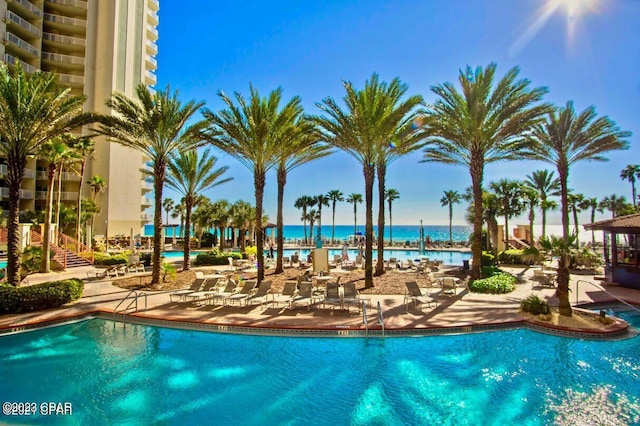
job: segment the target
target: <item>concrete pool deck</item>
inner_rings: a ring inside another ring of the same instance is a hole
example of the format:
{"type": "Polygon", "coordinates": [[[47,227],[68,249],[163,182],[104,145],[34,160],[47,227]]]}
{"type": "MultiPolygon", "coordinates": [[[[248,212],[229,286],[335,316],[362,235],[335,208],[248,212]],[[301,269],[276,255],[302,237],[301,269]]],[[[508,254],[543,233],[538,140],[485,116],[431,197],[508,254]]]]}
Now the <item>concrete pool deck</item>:
{"type": "MultiPolygon", "coordinates": [[[[370,295],[372,308],[369,312],[370,325],[376,323],[376,306],[379,300],[383,311],[385,330],[447,331],[456,332],[471,331],[471,327],[514,325],[524,324],[519,308],[520,301],[530,294],[535,294],[555,305],[554,289],[541,287],[533,280],[533,270],[521,267],[502,267],[521,278],[515,291],[504,295],[495,295],[471,293],[461,287],[455,297],[439,295],[437,308],[405,308],[403,295],[370,295]]],[[[269,306],[236,307],[207,305],[199,306],[193,303],[170,302],[171,291],[147,291],[147,311],[131,314],[130,318],[150,319],[209,325],[268,328],[323,330],[364,330],[362,315],[356,308],[349,311],[323,309],[318,306],[308,311],[304,306],[291,310],[269,306]]],[[[85,280],[84,294],[80,300],[57,309],[21,314],[0,316],[0,333],[27,326],[77,317],[93,313],[112,314],[114,309],[130,291],[112,285],[111,280],[85,280]]],[[[576,287],[578,280],[601,284],[591,275],[571,275],[571,303],[581,305],[595,303],[616,302],[615,298],[593,286],[583,283],[576,287]]],[[[29,284],[74,277],[85,279],[94,267],[86,267],[59,273],[29,275],[29,284]]],[[[605,286],[608,292],[629,303],[640,306],[640,291],[616,286],[605,286]]],[[[377,323],[369,328],[379,329],[377,323]]]]}

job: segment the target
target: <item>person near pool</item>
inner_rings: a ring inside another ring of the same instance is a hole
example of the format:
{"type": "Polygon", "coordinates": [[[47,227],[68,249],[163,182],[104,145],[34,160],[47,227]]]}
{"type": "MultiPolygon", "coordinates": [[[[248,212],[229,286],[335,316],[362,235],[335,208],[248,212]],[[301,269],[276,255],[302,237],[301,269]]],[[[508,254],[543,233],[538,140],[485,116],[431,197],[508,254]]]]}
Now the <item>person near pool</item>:
{"type": "Polygon", "coordinates": [[[349,261],[348,251],[348,247],[346,243],[345,243],[342,248],[342,252],[341,259],[343,261],[349,261]]]}

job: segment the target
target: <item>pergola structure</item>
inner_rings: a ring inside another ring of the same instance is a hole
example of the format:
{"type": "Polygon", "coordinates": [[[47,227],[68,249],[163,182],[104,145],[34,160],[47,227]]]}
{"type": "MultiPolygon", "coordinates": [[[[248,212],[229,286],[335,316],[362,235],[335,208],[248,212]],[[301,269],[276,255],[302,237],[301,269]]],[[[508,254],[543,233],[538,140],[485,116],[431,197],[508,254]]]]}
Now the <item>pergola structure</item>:
{"type": "Polygon", "coordinates": [[[605,281],[617,283],[621,286],[626,287],[640,289],[640,213],[638,213],[584,225],[585,229],[592,230],[603,230],[604,236],[605,281]]]}

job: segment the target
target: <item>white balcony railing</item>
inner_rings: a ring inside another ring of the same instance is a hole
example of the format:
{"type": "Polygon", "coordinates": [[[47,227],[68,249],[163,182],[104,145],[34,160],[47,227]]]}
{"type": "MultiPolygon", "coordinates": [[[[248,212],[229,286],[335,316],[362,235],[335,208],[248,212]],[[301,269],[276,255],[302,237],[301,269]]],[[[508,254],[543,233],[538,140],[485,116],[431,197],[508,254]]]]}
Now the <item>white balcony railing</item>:
{"type": "Polygon", "coordinates": [[[12,65],[16,66],[16,65],[20,64],[25,71],[26,72],[30,74],[36,73],[35,72],[39,69],[29,64],[14,56],[7,53],[5,53],[4,56],[4,61],[9,64],[12,65]]]}
{"type": "Polygon", "coordinates": [[[86,46],[86,40],[82,38],[76,37],[67,36],[56,34],[48,33],[44,32],[43,35],[43,39],[49,41],[64,44],[79,46],[86,46]]]}
{"type": "Polygon", "coordinates": [[[43,52],[42,57],[43,59],[60,63],[75,65],[84,65],[85,59],[82,57],[47,52],[43,52]]]}
{"type": "Polygon", "coordinates": [[[60,83],[67,84],[77,84],[81,85],[84,84],[84,76],[73,75],[58,73],[60,74],[56,74],[60,82],[60,83]]]}
{"type": "Polygon", "coordinates": [[[159,10],[159,4],[158,0],[148,0],[150,8],[155,11],[159,10]]]}
{"type": "Polygon", "coordinates": [[[24,169],[24,178],[33,179],[35,176],[35,170],[31,169],[24,169]]]}
{"type": "Polygon", "coordinates": [[[146,43],[150,50],[154,55],[158,53],[158,48],[157,44],[153,41],[148,39],[146,43]]]}
{"type": "Polygon", "coordinates": [[[141,200],[141,205],[144,206],[149,206],[153,205],[153,200],[147,197],[142,197],[141,200]]]}
{"type": "Polygon", "coordinates": [[[62,175],[62,179],[65,181],[78,181],[80,180],[80,176],[78,174],[74,173],[67,172],[63,172],[62,175]]]}
{"type": "Polygon", "coordinates": [[[154,25],[157,25],[159,22],[158,14],[154,11],[149,10],[147,13],[148,18],[150,22],[154,25]]]}
{"type": "Polygon", "coordinates": [[[157,76],[152,72],[148,70],[145,70],[145,73],[146,83],[150,85],[155,85],[157,82],[157,76]]]}
{"type": "Polygon", "coordinates": [[[25,9],[29,11],[33,14],[40,18],[42,17],[42,10],[27,0],[11,0],[14,2],[20,5],[25,9]]]}
{"type": "Polygon", "coordinates": [[[38,200],[46,200],[47,194],[47,192],[45,191],[36,191],[35,194],[35,199],[38,200]]]}
{"type": "Polygon", "coordinates": [[[48,179],[48,173],[47,171],[39,170],[37,171],[36,172],[36,178],[40,180],[44,180],[48,179]]]}
{"type": "Polygon", "coordinates": [[[88,5],[87,1],[79,0],[48,0],[52,3],[58,4],[66,6],[74,7],[78,8],[87,9],[88,5]]]}
{"type": "Polygon", "coordinates": [[[34,56],[39,56],[39,49],[27,42],[23,40],[19,37],[9,32],[5,32],[5,38],[8,43],[16,46],[26,51],[34,56]]]}
{"type": "Polygon", "coordinates": [[[23,199],[33,199],[34,197],[34,191],[30,190],[21,189],[20,192],[20,198],[23,199]]]}
{"type": "Polygon", "coordinates": [[[40,37],[41,33],[40,29],[36,27],[18,15],[10,11],[7,11],[6,16],[7,21],[16,24],[38,37],[40,37]]]}
{"type": "Polygon", "coordinates": [[[154,70],[157,68],[158,68],[158,61],[152,56],[147,55],[147,62],[149,62],[154,70]]]}
{"type": "Polygon", "coordinates": [[[73,18],[49,13],[44,13],[44,20],[60,24],[81,27],[86,28],[86,20],[81,19],[77,18],[73,18]]]}
{"type": "Polygon", "coordinates": [[[158,30],[154,27],[149,25],[147,28],[148,33],[151,34],[151,38],[155,40],[157,40],[159,35],[158,32],[158,30]]]}
{"type": "MultiPolygon", "coordinates": [[[[78,199],[78,192],[61,192],[60,195],[60,199],[66,201],[74,201],[78,199]]],[[[54,195],[57,196],[57,194],[54,195]]]]}

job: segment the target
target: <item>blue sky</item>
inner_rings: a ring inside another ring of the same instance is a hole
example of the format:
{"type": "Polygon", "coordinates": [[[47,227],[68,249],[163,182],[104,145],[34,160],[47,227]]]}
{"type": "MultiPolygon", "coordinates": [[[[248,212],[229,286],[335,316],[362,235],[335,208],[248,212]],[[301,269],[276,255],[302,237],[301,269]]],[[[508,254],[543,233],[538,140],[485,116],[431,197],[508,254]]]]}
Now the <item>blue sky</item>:
{"type": "MultiPolygon", "coordinates": [[[[640,0],[565,0],[549,14],[542,11],[552,3],[541,0],[457,0],[269,1],[165,0],[160,2],[158,70],[158,89],[168,85],[180,91],[182,100],[202,100],[214,111],[222,107],[217,91],[248,93],[250,82],[264,94],[282,85],[286,99],[299,94],[308,113],[318,113],[316,103],[328,96],[340,99],[344,91],[341,81],[348,80],[359,88],[374,71],[387,81],[397,77],[409,85],[409,94],[421,94],[428,103],[435,99],[429,87],[447,81],[456,82],[459,68],[498,63],[498,77],[514,66],[520,66],[521,76],[532,81],[532,85],[550,88],[546,100],[561,105],[572,99],[578,111],[595,104],[598,114],[610,116],[622,129],[632,131],[631,150],[612,153],[606,163],[585,162],[572,167],[568,184],[576,191],[598,199],[615,193],[630,198],[631,186],[619,178],[620,170],[628,164],[640,164],[640,42],[640,0]]],[[[465,167],[420,163],[420,152],[395,161],[388,169],[387,186],[398,190],[401,198],[394,202],[394,224],[448,224],[448,210],[439,204],[444,190],[464,190],[471,182],[465,167]]],[[[300,212],[292,206],[297,197],[340,189],[344,194],[364,192],[363,176],[357,162],[342,152],[299,168],[290,174],[285,192],[285,223],[298,225],[300,212]]],[[[242,199],[254,203],[253,184],[250,172],[234,159],[221,153],[219,163],[229,165],[234,181],[206,192],[210,198],[242,199]]],[[[504,177],[520,179],[535,170],[552,166],[530,161],[490,164],[485,170],[485,183],[504,177]]],[[[264,210],[274,222],[276,213],[276,191],[275,174],[268,175],[264,210]]],[[[352,204],[338,204],[336,224],[350,224],[353,220],[352,204]]],[[[454,223],[465,224],[463,203],[454,208],[454,223]]],[[[359,206],[359,223],[364,222],[364,206],[359,206]]],[[[330,209],[326,209],[322,222],[330,223],[330,209]]],[[[559,223],[559,216],[552,215],[549,223],[559,223]]]]}

